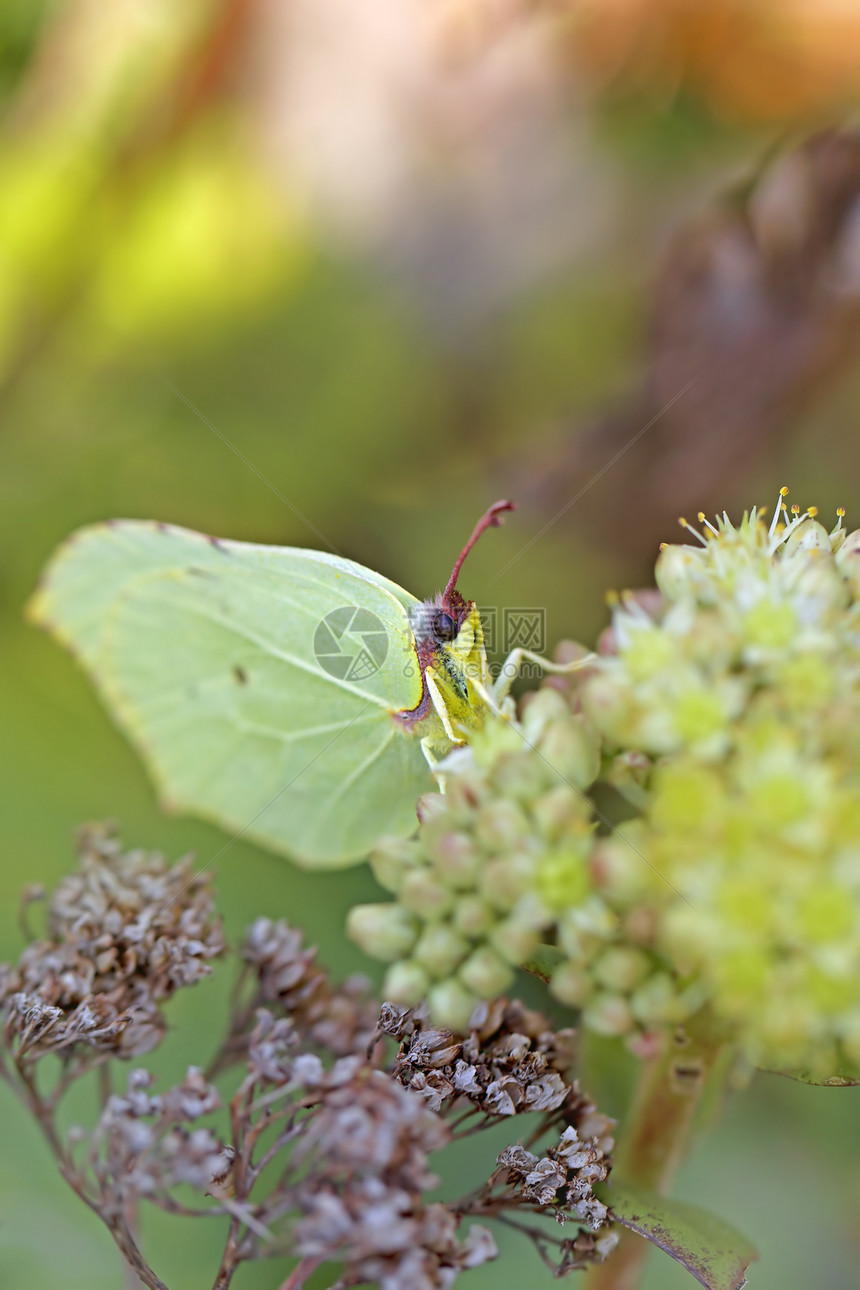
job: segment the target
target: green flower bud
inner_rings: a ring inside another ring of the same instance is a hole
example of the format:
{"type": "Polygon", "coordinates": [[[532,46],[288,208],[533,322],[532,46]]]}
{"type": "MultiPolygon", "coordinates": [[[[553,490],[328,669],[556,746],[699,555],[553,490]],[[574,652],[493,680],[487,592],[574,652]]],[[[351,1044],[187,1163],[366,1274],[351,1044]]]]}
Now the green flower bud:
{"type": "Polygon", "coordinates": [[[466,890],[474,887],[482,865],[483,859],[470,836],[463,832],[448,829],[434,837],[428,837],[429,848],[435,869],[441,878],[456,890],[466,890]]]}
{"type": "Polygon", "coordinates": [[[555,778],[551,770],[531,749],[521,742],[520,751],[503,755],[492,768],[492,777],[493,787],[499,796],[528,808],[539,794],[544,791],[549,781],[555,778]]]}
{"type": "Polygon", "coordinates": [[[655,579],[658,588],[668,600],[675,601],[694,591],[701,581],[701,564],[698,558],[699,552],[688,547],[668,544],[662,548],[656,564],[655,579]]]}
{"type": "Polygon", "coordinates": [[[591,727],[580,717],[568,716],[565,720],[553,722],[545,731],[540,739],[538,749],[540,753],[562,780],[577,789],[586,789],[597,776],[600,766],[599,743],[591,727]]]}
{"type": "Polygon", "coordinates": [[[835,883],[821,883],[807,895],[798,912],[797,924],[800,934],[811,943],[824,943],[844,938],[853,942],[856,938],[855,931],[858,920],[858,912],[845,888],[835,883]]]}
{"type": "Polygon", "coordinates": [[[405,1006],[413,1007],[426,997],[430,987],[430,978],[423,968],[411,961],[406,960],[394,964],[387,970],[383,984],[383,999],[405,1006]]]}
{"type": "Polygon", "coordinates": [[[723,780],[717,772],[708,768],[685,762],[675,762],[659,767],[654,775],[651,817],[658,828],[694,832],[708,827],[710,823],[718,818],[724,805],[725,788],[723,780]]]}
{"type": "Polygon", "coordinates": [[[535,950],[540,940],[539,933],[533,926],[521,923],[514,918],[509,918],[496,925],[489,937],[490,942],[502,958],[515,966],[522,964],[535,950]]]}
{"type": "Polygon", "coordinates": [[[683,743],[693,745],[705,745],[708,750],[723,748],[728,734],[727,727],[739,709],[741,696],[739,689],[728,682],[719,687],[708,688],[697,685],[689,685],[677,695],[671,709],[671,715],[674,728],[683,743]]]}
{"type": "Polygon", "coordinates": [[[678,644],[672,637],[652,624],[637,624],[621,651],[626,669],[634,681],[642,681],[671,669],[676,662],[678,650],[678,644]]]}
{"type": "Polygon", "coordinates": [[[496,909],[503,912],[509,911],[531,886],[534,869],[533,861],[527,856],[521,854],[488,861],[485,865],[480,879],[480,891],[486,901],[496,909]]]}
{"type": "Polygon", "coordinates": [[[490,853],[505,852],[515,847],[529,836],[529,826],[527,818],[519,807],[512,802],[503,799],[495,798],[478,811],[475,824],[475,835],[477,840],[484,849],[490,853]]]}
{"type": "Polygon", "coordinates": [[[570,719],[570,709],[563,695],[557,690],[544,686],[530,695],[527,703],[523,704],[521,723],[524,738],[529,745],[537,744],[551,726],[556,723],[563,723],[570,719]]]}
{"type": "Polygon", "coordinates": [[[416,840],[385,839],[371,855],[369,859],[371,869],[378,883],[391,893],[398,893],[407,874],[421,865],[421,847],[416,840]]]}
{"type": "Polygon", "coordinates": [[[550,990],[561,1002],[575,1008],[581,1008],[585,1003],[593,988],[589,975],[572,963],[565,963],[555,970],[550,981],[550,990]]]}
{"type": "Polygon", "coordinates": [[[688,1013],[688,1006],[679,993],[672,978],[667,973],[655,973],[635,990],[630,999],[630,1005],[634,1016],[647,1029],[679,1023],[688,1013]]]}
{"type": "Polygon", "coordinates": [[[553,843],[558,841],[573,821],[579,821],[590,814],[590,804],[583,801],[583,797],[567,784],[561,783],[535,799],[531,805],[531,814],[540,835],[547,842],[553,843]]]}
{"type": "Polygon", "coordinates": [[[835,562],[840,573],[846,580],[855,597],[860,595],[860,528],[848,534],[835,556],[835,562]]]}
{"type": "Polygon", "coordinates": [[[814,654],[805,654],[797,657],[789,657],[779,664],[775,677],[775,684],[790,707],[812,709],[820,708],[832,700],[834,693],[834,675],[826,660],[814,654]]]}
{"type": "Polygon", "coordinates": [[[612,901],[622,908],[627,908],[666,884],[651,866],[656,862],[650,858],[654,851],[653,838],[639,821],[630,820],[617,827],[613,834],[598,841],[591,859],[591,867],[595,888],[611,896],[612,901]]]}
{"type": "Polygon", "coordinates": [[[561,912],[565,909],[582,903],[591,890],[591,885],[585,848],[574,849],[570,847],[551,852],[543,857],[538,863],[535,880],[535,891],[549,910],[561,912]]]}
{"type": "Polygon", "coordinates": [[[617,666],[616,660],[608,659],[604,665],[605,670],[590,677],[583,694],[583,709],[610,740],[622,745],[636,745],[639,718],[633,684],[617,666]]]}
{"type": "Polygon", "coordinates": [[[476,894],[458,898],[452,917],[453,925],[462,935],[473,938],[483,937],[495,923],[497,915],[493,908],[476,894]]]}
{"type": "Polygon", "coordinates": [[[469,943],[447,924],[435,923],[425,928],[413,950],[414,959],[435,978],[448,977],[469,952],[469,943]]]}
{"type": "Polygon", "coordinates": [[[399,895],[400,901],[404,907],[426,920],[440,919],[448,915],[454,906],[455,894],[452,889],[430,870],[422,869],[409,873],[403,881],[399,895]]]}
{"type": "Polygon", "coordinates": [[[514,973],[510,965],[491,948],[485,946],[474,951],[460,968],[458,976],[469,991],[483,999],[491,999],[504,993],[513,981],[514,973]]]}
{"type": "Polygon", "coordinates": [[[473,769],[467,773],[463,772],[450,776],[446,785],[446,793],[442,799],[445,804],[445,812],[457,826],[466,821],[472,821],[476,809],[488,795],[488,788],[485,778],[473,769]]]}
{"type": "Polygon", "coordinates": [[[470,744],[476,764],[483,769],[491,768],[497,759],[507,753],[517,753],[522,750],[523,740],[521,734],[506,720],[496,719],[487,722],[471,739],[470,744]]]}
{"type": "Polygon", "coordinates": [[[417,803],[417,815],[421,825],[426,825],[439,815],[445,815],[450,807],[450,799],[438,792],[430,792],[419,797],[417,803]]]}
{"type": "Polygon", "coordinates": [[[629,1002],[624,996],[604,991],[598,991],[589,1001],[583,1013],[583,1025],[599,1034],[610,1036],[619,1036],[627,1034],[633,1028],[635,1019],[629,1002]]]}
{"type": "Polygon", "coordinates": [[[797,630],[797,619],[793,608],[790,603],[761,600],[746,613],[743,622],[743,631],[746,645],[766,651],[778,652],[784,650],[790,645],[797,630]]]}
{"type": "Polygon", "coordinates": [[[596,981],[610,990],[621,993],[628,993],[643,980],[651,970],[652,963],[647,953],[632,947],[618,946],[608,950],[597,959],[593,971],[596,981]]]}
{"type": "Polygon", "coordinates": [[[830,536],[824,526],[814,520],[808,520],[799,526],[787,539],[783,548],[784,556],[816,550],[826,553],[829,557],[831,553],[831,543],[830,536]]]}
{"type": "Polygon", "coordinates": [[[417,933],[417,922],[405,909],[394,903],[376,903],[356,906],[349,911],[346,924],[348,936],[368,955],[384,962],[393,962],[409,953],[415,941],[417,933]]]}
{"type": "Polygon", "coordinates": [[[836,564],[842,570],[855,562],[855,558],[860,554],[860,528],[845,534],[844,540],[836,554],[836,564]]]}
{"type": "Polygon", "coordinates": [[[471,1015],[478,1001],[478,996],[459,981],[453,978],[432,986],[427,997],[431,1017],[436,1024],[461,1034],[468,1031],[471,1015]]]}

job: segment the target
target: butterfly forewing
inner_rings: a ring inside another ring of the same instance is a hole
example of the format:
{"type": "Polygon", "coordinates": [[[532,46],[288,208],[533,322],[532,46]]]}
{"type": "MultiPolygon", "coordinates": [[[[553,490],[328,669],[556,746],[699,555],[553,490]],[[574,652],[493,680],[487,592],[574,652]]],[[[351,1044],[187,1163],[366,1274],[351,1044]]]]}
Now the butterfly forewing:
{"type": "Polygon", "coordinates": [[[32,608],[33,617],[49,626],[81,656],[118,718],[147,761],[166,800],[176,807],[219,821],[309,865],[339,865],[363,857],[383,833],[406,834],[415,826],[415,798],[433,786],[420,746],[392,718],[392,712],[414,706],[420,697],[421,681],[405,607],[415,603],[406,592],[358,565],[321,553],[212,540],[184,530],[130,521],[85,531],[59,554],[32,608]]]}

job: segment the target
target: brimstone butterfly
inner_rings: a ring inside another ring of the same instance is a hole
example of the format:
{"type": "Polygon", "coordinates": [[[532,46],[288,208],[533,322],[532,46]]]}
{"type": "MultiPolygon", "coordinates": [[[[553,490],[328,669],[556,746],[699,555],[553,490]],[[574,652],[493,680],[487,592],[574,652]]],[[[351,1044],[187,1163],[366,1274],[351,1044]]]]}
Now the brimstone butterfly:
{"type": "Polygon", "coordinates": [[[137,520],[112,521],[76,531],[57,551],[28,607],[28,616],[70,648],[88,672],[110,711],[143,756],[166,806],[218,822],[310,867],[339,867],[362,859],[384,835],[408,836],[416,826],[416,799],[435,786],[433,764],[480,726],[488,710],[499,709],[517,661],[493,684],[487,664],[479,612],[455,587],[463,561],[479,535],[513,505],[503,501],[488,509],[459,556],[446,588],[436,597],[422,603],[388,579],[345,558],[311,550],[220,540],[178,527],[137,520]]]}

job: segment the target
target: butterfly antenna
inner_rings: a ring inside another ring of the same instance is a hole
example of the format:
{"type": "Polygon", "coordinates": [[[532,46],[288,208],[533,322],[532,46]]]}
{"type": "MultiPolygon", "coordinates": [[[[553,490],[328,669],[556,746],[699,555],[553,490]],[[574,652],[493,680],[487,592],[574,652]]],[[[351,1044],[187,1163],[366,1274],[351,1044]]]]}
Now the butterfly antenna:
{"type": "Polygon", "coordinates": [[[505,513],[515,509],[515,502],[502,500],[493,504],[481,518],[476,525],[470,537],[460,553],[454,565],[451,575],[442,595],[446,597],[454,592],[462,566],[467,556],[483,532],[492,527],[497,527],[503,522],[502,517],[505,513]]]}

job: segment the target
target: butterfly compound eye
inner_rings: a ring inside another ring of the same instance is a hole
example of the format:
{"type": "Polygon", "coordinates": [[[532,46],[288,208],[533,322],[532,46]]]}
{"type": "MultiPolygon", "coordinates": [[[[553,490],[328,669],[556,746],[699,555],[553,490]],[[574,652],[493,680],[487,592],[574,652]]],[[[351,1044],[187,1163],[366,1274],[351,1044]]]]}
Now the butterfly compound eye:
{"type": "Polygon", "coordinates": [[[457,626],[455,620],[448,614],[444,612],[438,612],[434,619],[433,626],[434,633],[438,640],[447,642],[453,640],[457,634],[457,626]]]}

